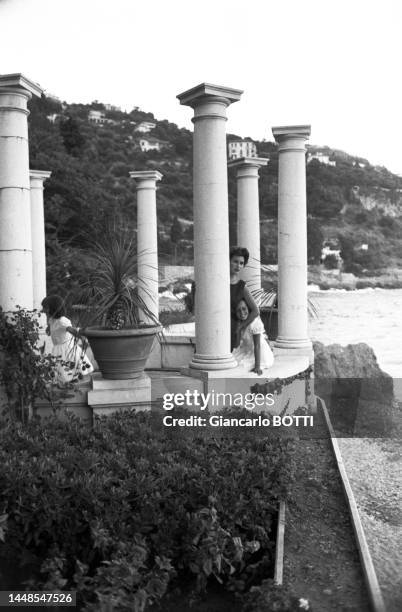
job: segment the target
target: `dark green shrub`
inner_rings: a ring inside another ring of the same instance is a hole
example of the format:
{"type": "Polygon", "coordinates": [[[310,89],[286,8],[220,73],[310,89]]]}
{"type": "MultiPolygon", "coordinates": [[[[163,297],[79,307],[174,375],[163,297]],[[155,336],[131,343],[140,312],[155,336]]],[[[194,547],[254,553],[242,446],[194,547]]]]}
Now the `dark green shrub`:
{"type": "Polygon", "coordinates": [[[327,269],[335,269],[339,268],[339,261],[335,254],[328,254],[325,258],[323,264],[324,262],[324,267],[327,269]]]}
{"type": "Polygon", "coordinates": [[[16,311],[6,313],[0,306],[0,384],[4,386],[8,403],[5,411],[14,418],[25,421],[29,418],[34,403],[37,398],[44,398],[56,409],[61,395],[52,383],[54,382],[57,359],[51,355],[41,355],[39,348],[39,324],[37,311],[30,311],[18,307],[16,311]]]}
{"type": "Polygon", "coordinates": [[[200,590],[213,578],[233,586],[248,566],[265,567],[273,559],[274,547],[272,527],[278,499],[285,496],[292,477],[290,441],[258,437],[254,431],[216,435],[207,430],[195,436],[194,431],[171,433],[163,426],[161,414],[140,413],[111,417],[92,430],[84,429],[79,421],[72,418],[65,424],[54,418],[47,421],[32,420],[25,426],[9,420],[0,431],[0,513],[3,517],[4,542],[0,549],[0,567],[5,568],[5,559],[14,559],[14,568],[7,562],[8,580],[10,587],[19,588],[21,577],[30,579],[30,587],[39,590],[77,590],[81,607],[90,610],[144,610],[145,606],[161,599],[174,575],[191,576],[200,590]]]}

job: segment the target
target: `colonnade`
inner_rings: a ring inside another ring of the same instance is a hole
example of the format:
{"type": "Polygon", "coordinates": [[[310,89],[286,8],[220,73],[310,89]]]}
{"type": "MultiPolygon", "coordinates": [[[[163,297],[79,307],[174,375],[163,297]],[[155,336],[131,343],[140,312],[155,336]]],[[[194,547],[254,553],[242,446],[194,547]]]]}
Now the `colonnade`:
{"type": "MultiPolygon", "coordinates": [[[[197,289],[195,296],[196,328],[196,352],[189,366],[196,370],[223,370],[233,368],[237,365],[230,351],[230,299],[227,167],[234,167],[237,173],[238,213],[238,244],[248,248],[251,256],[249,269],[245,268],[245,278],[252,290],[261,288],[259,198],[258,187],[259,169],[270,161],[264,158],[244,158],[227,163],[226,148],[226,111],[231,104],[241,99],[241,90],[203,83],[177,96],[181,104],[194,108],[194,144],[193,182],[194,190],[194,270],[197,289]]],[[[39,308],[46,291],[46,277],[43,196],[43,183],[52,173],[45,171],[29,170],[27,104],[32,95],[40,96],[42,92],[39,86],[20,74],[0,76],[0,306],[5,310],[12,310],[18,305],[28,309],[39,308]]],[[[278,144],[279,164],[278,189],[278,256],[279,334],[276,342],[277,348],[294,352],[312,350],[307,329],[307,260],[305,143],[310,133],[310,126],[273,127],[273,134],[278,144]]],[[[156,184],[163,177],[159,171],[130,171],[137,188],[137,248],[139,277],[145,281],[139,289],[141,297],[149,310],[158,317],[158,282],[156,184]]]]}
{"type": "MultiPolygon", "coordinates": [[[[227,107],[240,99],[241,91],[204,83],[177,96],[181,104],[194,108],[194,151],[193,166],[194,198],[194,261],[196,289],[195,307],[196,317],[196,353],[189,367],[202,370],[228,369],[233,367],[233,359],[230,355],[229,324],[230,319],[227,176],[225,120],[227,107]]],[[[278,262],[279,334],[276,344],[277,348],[292,353],[310,354],[312,345],[308,337],[307,318],[307,233],[305,143],[310,133],[310,126],[284,126],[272,128],[273,134],[278,144],[279,165],[278,188],[278,262]]],[[[252,264],[260,261],[260,238],[258,176],[259,168],[269,162],[265,159],[244,158],[228,163],[237,169],[238,217],[238,244],[250,250],[252,264]]],[[[258,267],[254,265],[244,272],[252,290],[261,288],[261,278],[258,267]]]]}

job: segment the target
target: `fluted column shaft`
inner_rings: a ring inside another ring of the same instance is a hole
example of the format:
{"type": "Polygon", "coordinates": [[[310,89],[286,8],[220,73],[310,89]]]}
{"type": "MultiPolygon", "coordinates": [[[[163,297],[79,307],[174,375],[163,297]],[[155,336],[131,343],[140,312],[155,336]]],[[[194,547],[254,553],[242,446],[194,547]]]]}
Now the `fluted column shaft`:
{"type": "Polygon", "coordinates": [[[249,289],[257,294],[261,289],[261,267],[260,234],[259,193],[259,188],[258,184],[259,176],[259,168],[267,164],[269,160],[265,158],[242,158],[233,160],[228,163],[228,168],[236,168],[237,174],[237,245],[247,248],[250,254],[249,262],[242,272],[242,278],[247,284],[249,289]]]}
{"type": "Polygon", "coordinates": [[[195,303],[196,352],[190,364],[191,368],[203,370],[221,370],[235,367],[236,363],[230,351],[230,292],[229,245],[227,170],[226,139],[226,109],[231,103],[240,99],[241,91],[210,85],[204,83],[178,96],[181,104],[191,106],[194,110],[193,174],[194,202],[194,270],[196,286],[195,303]]]}
{"type": "Polygon", "coordinates": [[[281,348],[300,349],[311,349],[311,342],[308,336],[307,283],[307,231],[305,142],[310,134],[310,126],[285,126],[271,129],[278,144],[279,164],[278,192],[278,335],[275,345],[281,348]]]}
{"type": "Polygon", "coordinates": [[[33,94],[40,95],[41,91],[37,85],[19,74],[0,75],[0,306],[7,311],[15,309],[17,305],[29,309],[33,308],[32,255],[29,164],[28,133],[28,114],[27,103],[33,94]]]}
{"type": "MultiPolygon", "coordinates": [[[[137,198],[137,256],[138,276],[139,282],[138,289],[139,295],[151,313],[158,319],[159,311],[158,284],[158,256],[157,233],[156,190],[156,181],[159,181],[163,175],[157,171],[132,171],[129,176],[136,180],[137,198]]],[[[144,320],[149,323],[155,322],[144,313],[144,320]]]]}
{"type": "Polygon", "coordinates": [[[51,172],[36,170],[30,170],[30,194],[31,216],[32,259],[33,298],[33,305],[34,309],[41,310],[41,303],[47,292],[46,285],[46,265],[45,242],[44,202],[43,194],[44,186],[44,181],[51,176],[51,172]]]}

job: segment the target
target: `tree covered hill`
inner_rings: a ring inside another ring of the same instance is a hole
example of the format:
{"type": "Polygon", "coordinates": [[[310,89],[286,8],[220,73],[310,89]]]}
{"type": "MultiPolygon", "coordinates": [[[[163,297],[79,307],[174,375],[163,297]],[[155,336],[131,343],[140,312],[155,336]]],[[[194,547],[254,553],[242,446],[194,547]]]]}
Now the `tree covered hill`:
{"type": "MultiPolygon", "coordinates": [[[[60,282],[73,278],[87,247],[88,234],[101,236],[106,219],[120,216],[125,218],[126,227],[135,232],[136,202],[134,181],[128,177],[131,170],[157,169],[164,175],[157,192],[159,253],[161,261],[192,263],[192,133],[166,120],[155,119],[154,115],[136,108],[128,113],[95,102],[89,105],[61,103],[53,98],[43,96],[30,102],[29,132],[30,136],[30,168],[53,171],[45,190],[45,215],[50,284],[54,290],[60,282]],[[160,140],[161,150],[141,151],[141,138],[160,140]],[[88,121],[89,110],[98,110],[104,114],[104,123],[98,124],[88,121]],[[155,126],[147,135],[135,130],[143,121],[153,122],[155,126]]],[[[346,269],[357,272],[402,264],[402,246],[399,238],[402,232],[402,179],[381,167],[374,167],[365,160],[322,146],[319,151],[326,153],[337,165],[329,165],[313,158],[307,166],[308,226],[309,234],[309,262],[319,262],[323,241],[329,241],[341,247],[346,269]],[[369,245],[363,251],[360,245],[369,245]]],[[[262,245],[263,263],[276,263],[276,232],[278,157],[275,142],[256,142],[259,157],[270,157],[269,165],[260,170],[260,186],[262,245]]],[[[236,191],[235,170],[229,170],[230,242],[235,243],[236,209],[236,191]]],[[[309,152],[314,153],[319,148],[310,146],[309,152]]]]}

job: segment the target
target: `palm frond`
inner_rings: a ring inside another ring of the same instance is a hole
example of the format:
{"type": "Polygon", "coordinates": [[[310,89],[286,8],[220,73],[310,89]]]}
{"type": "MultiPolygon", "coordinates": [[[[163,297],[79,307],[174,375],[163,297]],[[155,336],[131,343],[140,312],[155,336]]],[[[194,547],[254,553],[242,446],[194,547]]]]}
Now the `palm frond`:
{"type": "Polygon", "coordinates": [[[142,278],[138,278],[138,255],[134,238],[114,224],[106,229],[103,241],[89,239],[90,255],[87,268],[87,281],[83,283],[75,300],[80,306],[81,310],[92,323],[106,325],[111,321],[113,313],[120,313],[125,326],[138,326],[144,317],[149,321],[159,324],[157,313],[152,313],[139,292],[151,296],[150,283],[154,279],[146,274],[142,278]]]}

